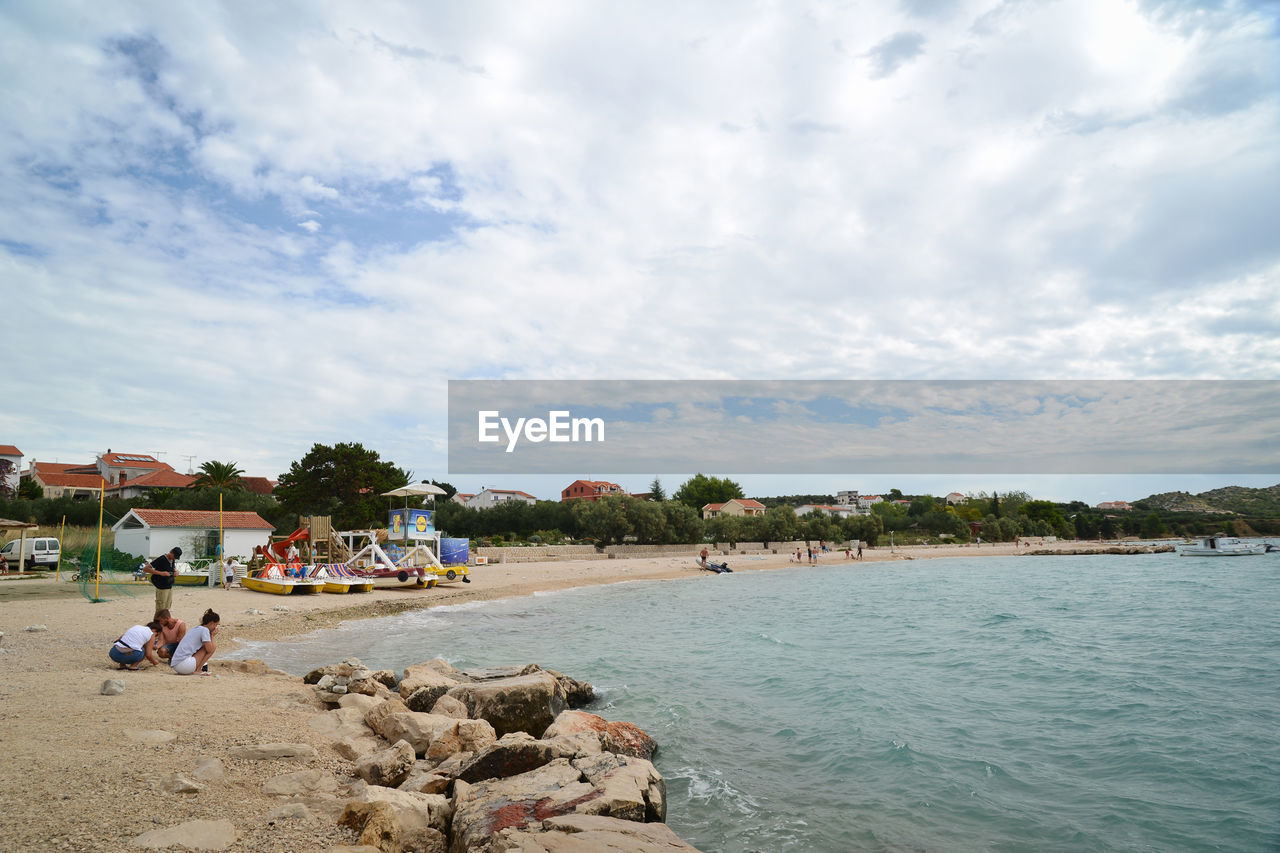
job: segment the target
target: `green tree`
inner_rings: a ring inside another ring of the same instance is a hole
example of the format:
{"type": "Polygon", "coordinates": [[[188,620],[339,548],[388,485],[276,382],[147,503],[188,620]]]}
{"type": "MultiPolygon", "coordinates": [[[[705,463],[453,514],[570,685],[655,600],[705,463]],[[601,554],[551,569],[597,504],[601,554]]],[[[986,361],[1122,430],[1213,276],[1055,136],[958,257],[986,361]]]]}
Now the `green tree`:
{"type": "Polygon", "coordinates": [[[709,477],[699,473],[680,486],[672,497],[698,511],[708,503],[724,503],[731,499],[745,497],[740,485],[726,478],[709,477]]]}
{"type": "Polygon", "coordinates": [[[1141,536],[1146,539],[1152,539],[1159,538],[1165,534],[1165,526],[1158,514],[1152,510],[1142,521],[1141,526],[1141,536]]]}
{"type": "Polygon", "coordinates": [[[993,493],[990,505],[990,514],[999,519],[1001,516],[1001,506],[998,492],[993,492],[993,493]]]}
{"type": "Polygon", "coordinates": [[[798,522],[793,508],[789,506],[775,506],[768,509],[763,517],[764,521],[762,538],[766,547],[769,543],[788,542],[795,539],[798,526],[798,522]]]}
{"type": "Polygon", "coordinates": [[[632,531],[623,497],[611,495],[595,501],[585,500],[576,500],[572,502],[572,509],[582,536],[596,540],[597,548],[602,548],[611,544],[620,544],[632,531]]]}
{"type": "Polygon", "coordinates": [[[279,478],[275,493],[283,508],[298,515],[331,515],[334,525],[340,529],[355,528],[379,523],[385,518],[386,500],[381,493],[406,485],[409,479],[407,473],[390,462],[381,460],[377,451],[367,450],[357,443],[340,443],[331,447],[317,443],[301,460],[293,462],[288,472],[279,478]]]}
{"type": "Polygon", "coordinates": [[[667,544],[692,544],[702,542],[705,531],[705,524],[699,513],[685,504],[669,499],[661,504],[665,517],[664,539],[667,544]]]}
{"type": "Polygon", "coordinates": [[[244,471],[233,462],[208,461],[201,464],[200,473],[192,485],[197,488],[211,487],[226,490],[242,489],[243,485],[241,481],[244,471]]]}
{"type": "Polygon", "coordinates": [[[655,477],[649,487],[650,496],[649,499],[655,502],[665,502],[667,499],[664,489],[658,477],[655,477]]]}
{"type": "MultiPolygon", "coordinates": [[[[33,500],[43,499],[43,488],[32,478],[28,477],[20,481],[17,491],[17,495],[18,499],[33,500]]],[[[4,476],[0,474],[0,479],[4,476]]]]}
{"type": "Polygon", "coordinates": [[[741,526],[739,517],[719,515],[706,522],[707,534],[717,543],[728,543],[730,548],[736,547],[741,537],[741,526]]]}
{"type": "Polygon", "coordinates": [[[653,502],[629,497],[622,498],[628,522],[631,528],[631,535],[635,536],[638,544],[658,544],[662,542],[667,519],[661,507],[653,502]]]}

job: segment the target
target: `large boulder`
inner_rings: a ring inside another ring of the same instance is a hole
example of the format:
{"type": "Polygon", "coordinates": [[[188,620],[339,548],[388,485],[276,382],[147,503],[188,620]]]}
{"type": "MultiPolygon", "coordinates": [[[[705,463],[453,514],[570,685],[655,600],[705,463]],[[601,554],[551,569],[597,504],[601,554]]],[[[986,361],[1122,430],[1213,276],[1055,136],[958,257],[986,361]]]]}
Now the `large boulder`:
{"type": "Polygon", "coordinates": [[[536,736],[542,733],[567,706],[564,690],[555,677],[543,670],[528,674],[455,686],[446,694],[465,704],[470,718],[488,720],[499,736],[520,731],[536,736]]]}
{"type": "Polygon", "coordinates": [[[414,766],[416,757],[412,746],[404,740],[400,740],[388,749],[367,753],[356,760],[354,768],[357,775],[371,785],[393,787],[402,783],[409,775],[414,766]]]}
{"type": "Polygon", "coordinates": [[[641,823],[596,815],[569,814],[550,818],[523,829],[507,829],[492,837],[487,849],[493,853],[581,853],[585,851],[608,851],[612,853],[699,853],[696,849],[682,840],[664,823],[641,823]]]}
{"type": "MultiPolygon", "coordinates": [[[[358,706],[340,708],[326,713],[311,715],[308,719],[308,725],[331,741],[333,748],[341,757],[354,761],[366,754],[385,748],[386,744],[364,721],[365,711],[358,706]]],[[[359,697],[367,700],[376,704],[376,700],[365,697],[359,697]]]]}
{"type": "Polygon", "coordinates": [[[526,733],[516,732],[504,736],[478,753],[458,771],[456,778],[472,783],[490,779],[499,779],[517,775],[540,767],[561,756],[560,752],[549,742],[535,739],[526,733]]]}
{"type": "MultiPolygon", "coordinates": [[[[452,853],[469,853],[516,849],[502,846],[503,830],[526,830],[537,833],[540,823],[552,817],[570,814],[603,815],[630,821],[661,821],[665,815],[665,782],[649,762],[638,758],[600,753],[578,759],[558,758],[536,769],[506,778],[470,784],[463,780],[455,781],[452,853]]],[[[582,846],[582,850],[611,849],[582,846]]]]}
{"type": "Polygon", "coordinates": [[[449,799],[441,795],[412,792],[371,785],[365,787],[358,797],[361,802],[372,803],[382,802],[388,803],[395,808],[398,814],[401,828],[405,833],[417,833],[426,828],[430,828],[444,834],[448,834],[453,810],[449,799]]]}
{"type": "Polygon", "coordinates": [[[446,694],[451,688],[460,684],[463,680],[444,673],[437,667],[437,663],[447,665],[437,659],[423,664],[413,665],[406,668],[398,689],[399,694],[411,710],[425,712],[429,711],[438,699],[446,694]]]}
{"type": "Polygon", "coordinates": [[[597,715],[577,710],[567,710],[558,715],[555,720],[541,735],[545,739],[588,732],[598,734],[603,751],[651,760],[659,748],[656,740],[634,724],[625,722],[610,722],[597,715]]]}
{"type": "Polygon", "coordinates": [[[460,680],[467,680],[481,682],[519,677],[541,672],[545,672],[555,678],[559,684],[569,707],[574,708],[588,704],[595,699],[594,687],[586,682],[580,682],[554,670],[547,670],[536,664],[528,664],[523,666],[502,666],[467,670],[460,673],[455,670],[460,680]]]}
{"type": "Polygon", "coordinates": [[[464,720],[424,713],[406,711],[387,715],[378,720],[376,731],[389,742],[394,742],[402,739],[408,741],[417,754],[441,760],[456,752],[481,750],[495,741],[497,737],[493,727],[485,720],[464,720]]]}

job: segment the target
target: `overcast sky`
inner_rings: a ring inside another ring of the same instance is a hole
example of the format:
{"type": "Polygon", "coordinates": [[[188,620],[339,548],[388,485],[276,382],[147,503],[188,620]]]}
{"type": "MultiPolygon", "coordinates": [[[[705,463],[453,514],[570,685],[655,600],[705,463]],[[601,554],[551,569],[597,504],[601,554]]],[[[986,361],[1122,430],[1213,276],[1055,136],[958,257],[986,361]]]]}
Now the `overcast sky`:
{"type": "MultiPolygon", "coordinates": [[[[1280,29],[1273,2],[1237,0],[910,0],[821,4],[66,3],[44,0],[0,5],[0,285],[3,295],[1,440],[40,460],[89,461],[103,451],[155,453],[180,470],[214,458],[274,477],[317,442],[359,441],[421,477],[445,479],[447,378],[1060,379],[1280,379],[1280,29]]],[[[559,487],[465,475],[456,485],[526,488],[553,498],[559,487]]],[[[838,488],[887,489],[892,478],[831,471],[838,488]]],[[[1150,482],[1121,479],[1096,499],[1144,497],[1150,482]]],[[[990,488],[986,480],[947,477],[935,490],[990,488]]],[[[807,491],[818,481],[800,477],[771,491],[807,491]]],[[[1186,480],[1192,491],[1246,479],[1186,480]]]]}

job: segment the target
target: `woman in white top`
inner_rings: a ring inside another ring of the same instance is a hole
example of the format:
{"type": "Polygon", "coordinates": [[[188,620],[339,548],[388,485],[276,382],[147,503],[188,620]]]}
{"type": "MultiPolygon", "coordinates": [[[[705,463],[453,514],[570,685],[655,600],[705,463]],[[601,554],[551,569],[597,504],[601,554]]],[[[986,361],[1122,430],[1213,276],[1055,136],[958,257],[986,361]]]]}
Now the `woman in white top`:
{"type": "Polygon", "coordinates": [[[153,649],[155,639],[162,627],[157,620],[145,625],[135,625],[122,634],[112,645],[109,651],[109,658],[118,664],[120,669],[139,670],[138,664],[145,658],[154,665],[158,665],[159,661],[153,649]]]}
{"type": "Polygon", "coordinates": [[[207,663],[214,653],[216,649],[213,639],[219,628],[220,616],[210,609],[205,611],[200,625],[187,631],[172,655],[171,666],[176,673],[182,675],[189,675],[199,671],[203,675],[208,675],[207,663]]]}

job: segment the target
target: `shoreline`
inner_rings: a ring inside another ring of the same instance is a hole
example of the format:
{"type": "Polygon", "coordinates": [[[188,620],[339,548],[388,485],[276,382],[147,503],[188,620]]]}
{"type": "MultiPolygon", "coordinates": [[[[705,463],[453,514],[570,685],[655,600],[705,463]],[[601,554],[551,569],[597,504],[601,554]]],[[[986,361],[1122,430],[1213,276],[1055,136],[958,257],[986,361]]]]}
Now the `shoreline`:
{"type": "MultiPolygon", "coordinates": [[[[342,776],[351,768],[305,720],[323,711],[299,677],[260,669],[225,656],[243,641],[279,641],[358,619],[378,618],[414,610],[636,580],[674,580],[713,576],[696,568],[692,549],[688,556],[494,564],[474,568],[472,584],[453,584],[428,590],[393,589],[350,595],[273,596],[237,588],[178,587],[174,594],[173,614],[193,626],[207,607],[222,615],[221,647],[209,665],[216,678],[175,676],[167,666],[122,673],[107,658],[107,647],[124,629],[150,620],[155,593],[149,584],[103,590],[104,602],[88,602],[76,583],[40,579],[0,580],[0,718],[7,756],[0,769],[0,850],[121,850],[142,833],[197,819],[232,821],[239,837],[226,850],[326,849],[351,842],[348,831],[337,827],[332,802],[308,801],[315,819],[306,821],[279,816],[281,807],[295,802],[263,793],[265,779],[298,767],[271,767],[227,758],[235,747],[271,742],[310,743],[320,752],[315,764],[342,776]],[[219,758],[226,767],[225,778],[203,783],[199,794],[172,793],[174,772],[189,776],[202,759],[219,758]],[[108,678],[124,682],[122,695],[102,696],[99,689],[108,678]]],[[[953,557],[1014,556],[1012,542],[989,545],[865,550],[863,563],[868,565],[953,557]]],[[[726,558],[737,573],[848,564],[842,552],[830,552],[814,566],[794,563],[787,555],[736,555],[726,558]]],[[[1055,543],[1065,551],[1093,543],[1055,543]]],[[[590,682],[591,673],[565,673],[590,682]]]]}

